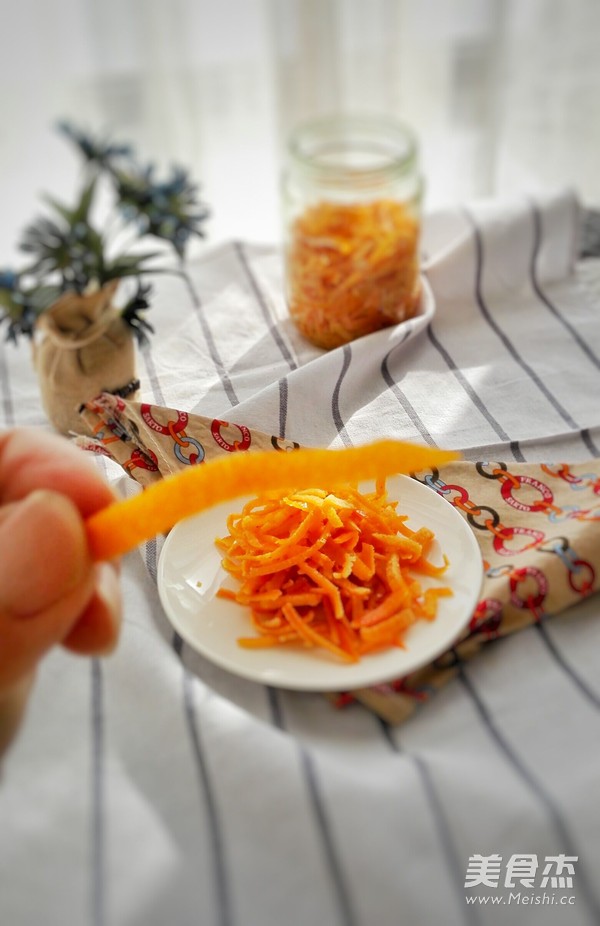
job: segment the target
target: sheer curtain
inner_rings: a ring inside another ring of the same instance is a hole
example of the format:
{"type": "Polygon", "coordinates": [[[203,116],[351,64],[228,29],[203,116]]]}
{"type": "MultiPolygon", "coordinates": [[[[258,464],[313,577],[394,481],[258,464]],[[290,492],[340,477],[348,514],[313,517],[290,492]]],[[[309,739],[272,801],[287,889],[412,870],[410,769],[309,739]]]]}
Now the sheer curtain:
{"type": "Polygon", "coordinates": [[[597,164],[600,141],[600,58],[596,46],[600,30],[600,4],[595,0],[340,0],[118,0],[20,0],[19,5],[0,0],[3,52],[0,58],[0,264],[13,261],[19,229],[38,211],[40,190],[68,197],[74,193],[74,155],[52,129],[57,119],[65,116],[93,130],[106,130],[137,145],[141,155],[167,168],[173,161],[189,166],[212,210],[209,241],[233,237],[277,241],[279,234],[278,179],[286,137],[301,118],[338,111],[384,111],[410,122],[419,136],[427,186],[426,208],[476,197],[571,184],[586,203],[600,201],[600,175],[597,164]]]}

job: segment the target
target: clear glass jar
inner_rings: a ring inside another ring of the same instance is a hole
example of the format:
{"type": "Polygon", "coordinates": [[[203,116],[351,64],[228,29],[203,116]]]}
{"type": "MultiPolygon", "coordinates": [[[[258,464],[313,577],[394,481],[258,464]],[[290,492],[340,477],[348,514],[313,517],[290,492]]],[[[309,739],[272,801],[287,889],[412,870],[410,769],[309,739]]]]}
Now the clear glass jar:
{"type": "Polygon", "coordinates": [[[380,116],[349,117],[343,116],[310,122],[299,127],[290,139],[283,179],[284,240],[286,297],[290,315],[301,332],[315,345],[329,349],[415,315],[420,301],[419,240],[423,182],[419,170],[417,142],[411,130],[403,124],[380,116]]]}

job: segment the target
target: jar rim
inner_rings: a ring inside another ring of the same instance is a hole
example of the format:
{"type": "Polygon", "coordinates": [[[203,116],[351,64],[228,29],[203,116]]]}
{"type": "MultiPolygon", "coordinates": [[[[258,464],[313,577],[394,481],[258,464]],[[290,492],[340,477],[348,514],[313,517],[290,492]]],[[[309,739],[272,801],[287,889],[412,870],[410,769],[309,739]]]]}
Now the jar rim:
{"type": "Polygon", "coordinates": [[[315,118],[299,124],[290,136],[288,150],[295,166],[314,181],[328,183],[345,182],[350,175],[355,182],[372,183],[405,175],[415,171],[418,153],[418,144],[415,132],[405,123],[388,116],[372,114],[340,114],[315,118]],[[361,151],[364,162],[360,163],[361,151]]]}

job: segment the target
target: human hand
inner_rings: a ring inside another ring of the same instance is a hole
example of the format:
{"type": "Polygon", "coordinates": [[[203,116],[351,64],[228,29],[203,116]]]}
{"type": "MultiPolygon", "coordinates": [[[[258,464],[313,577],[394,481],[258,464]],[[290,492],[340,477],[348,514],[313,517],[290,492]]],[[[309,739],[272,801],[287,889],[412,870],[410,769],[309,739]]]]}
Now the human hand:
{"type": "Polygon", "coordinates": [[[37,664],[52,646],[60,644],[77,653],[92,655],[108,653],[116,644],[120,622],[120,597],[117,567],[114,563],[93,564],[89,554],[84,525],[85,518],[114,500],[113,493],[84,453],[62,438],[28,429],[17,429],[0,434],[0,754],[11,739],[20,721],[37,664]]]}

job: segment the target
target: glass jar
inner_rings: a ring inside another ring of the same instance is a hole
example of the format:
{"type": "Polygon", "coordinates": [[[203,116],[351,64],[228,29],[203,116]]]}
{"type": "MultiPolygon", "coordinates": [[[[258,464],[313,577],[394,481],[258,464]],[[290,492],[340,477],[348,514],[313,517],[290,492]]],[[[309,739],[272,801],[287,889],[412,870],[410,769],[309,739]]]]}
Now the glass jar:
{"type": "Polygon", "coordinates": [[[314,344],[327,350],[410,317],[418,310],[420,294],[419,247],[422,189],[416,138],[407,126],[380,116],[349,117],[342,116],[309,122],[299,127],[291,137],[283,180],[284,238],[286,300],[291,317],[300,331],[314,344]]]}

